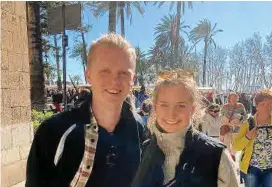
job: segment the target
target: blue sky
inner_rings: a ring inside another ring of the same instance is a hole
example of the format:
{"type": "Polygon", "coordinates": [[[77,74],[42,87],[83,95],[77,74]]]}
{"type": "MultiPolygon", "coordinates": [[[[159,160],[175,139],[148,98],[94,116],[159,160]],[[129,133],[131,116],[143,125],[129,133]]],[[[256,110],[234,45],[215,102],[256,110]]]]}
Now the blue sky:
{"type": "MultiPolygon", "coordinates": [[[[272,31],[272,23],[271,18],[272,2],[206,2],[193,2],[193,10],[186,9],[185,13],[182,17],[182,21],[185,21],[185,24],[190,25],[192,29],[202,19],[206,19],[210,20],[212,24],[217,23],[217,28],[225,30],[223,32],[217,34],[214,39],[218,45],[229,48],[233,46],[238,42],[252,36],[254,32],[259,32],[262,37],[264,37],[272,31]]],[[[125,25],[126,38],[135,46],[140,46],[141,49],[146,51],[153,45],[154,35],[153,35],[155,26],[159,23],[161,18],[167,14],[176,12],[175,6],[171,12],[169,9],[170,2],[167,2],[160,8],[155,7],[150,4],[145,7],[145,13],[142,17],[134,8],[133,13],[133,20],[131,25],[128,20],[125,25]]],[[[94,18],[88,10],[84,12],[83,18],[83,23],[92,24],[92,30],[87,34],[86,39],[88,45],[100,36],[108,31],[108,14],[106,14],[102,17],[98,19],[94,18]]],[[[78,74],[83,77],[83,69],[79,60],[69,58],[67,54],[67,76],[78,74]]],[[[72,31],[68,31],[69,39],[69,47],[72,47],[76,39],[75,35],[72,31]]],[[[117,32],[120,33],[120,23],[117,26],[117,32]]]]}

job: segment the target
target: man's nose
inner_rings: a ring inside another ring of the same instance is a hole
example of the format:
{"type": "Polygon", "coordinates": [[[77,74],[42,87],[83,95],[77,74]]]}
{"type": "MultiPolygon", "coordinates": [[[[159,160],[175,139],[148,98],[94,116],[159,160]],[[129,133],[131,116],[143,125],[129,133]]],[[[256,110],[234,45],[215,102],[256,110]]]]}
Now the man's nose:
{"type": "Polygon", "coordinates": [[[120,74],[113,74],[112,79],[113,80],[111,80],[114,85],[120,85],[121,81],[121,79],[119,75],[120,74]]]}

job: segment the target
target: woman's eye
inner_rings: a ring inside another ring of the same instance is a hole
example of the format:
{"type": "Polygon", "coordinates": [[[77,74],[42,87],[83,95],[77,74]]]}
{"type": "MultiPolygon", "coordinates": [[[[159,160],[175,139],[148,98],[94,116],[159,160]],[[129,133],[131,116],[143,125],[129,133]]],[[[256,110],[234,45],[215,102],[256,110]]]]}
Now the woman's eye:
{"type": "Polygon", "coordinates": [[[169,106],[168,104],[162,104],[159,106],[164,107],[165,107],[165,108],[169,106]]]}
{"type": "Polygon", "coordinates": [[[184,108],[186,106],[184,105],[176,105],[177,108],[184,108]]]}

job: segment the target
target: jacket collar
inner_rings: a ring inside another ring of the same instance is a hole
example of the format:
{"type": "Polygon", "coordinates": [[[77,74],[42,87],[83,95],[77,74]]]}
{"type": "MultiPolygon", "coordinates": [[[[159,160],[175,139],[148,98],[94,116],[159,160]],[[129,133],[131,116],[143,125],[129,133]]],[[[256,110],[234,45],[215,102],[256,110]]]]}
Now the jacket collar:
{"type": "MultiPolygon", "coordinates": [[[[92,93],[91,93],[87,95],[83,103],[80,105],[79,110],[80,121],[85,124],[89,124],[90,123],[91,115],[91,109],[92,97],[92,93]]],[[[133,118],[133,110],[131,106],[125,101],[124,101],[122,106],[121,117],[124,118],[133,118]]]]}

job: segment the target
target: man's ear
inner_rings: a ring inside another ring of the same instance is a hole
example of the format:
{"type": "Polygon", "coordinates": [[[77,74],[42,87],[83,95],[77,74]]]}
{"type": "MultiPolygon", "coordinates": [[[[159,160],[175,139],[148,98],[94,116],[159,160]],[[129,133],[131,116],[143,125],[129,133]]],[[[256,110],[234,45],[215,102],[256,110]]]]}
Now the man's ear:
{"type": "Polygon", "coordinates": [[[136,74],[134,74],[133,77],[133,79],[131,83],[131,86],[133,86],[136,79],[136,74]]]}
{"type": "Polygon", "coordinates": [[[91,80],[90,72],[87,70],[85,72],[85,76],[89,84],[91,84],[92,81],[91,80]]]}

